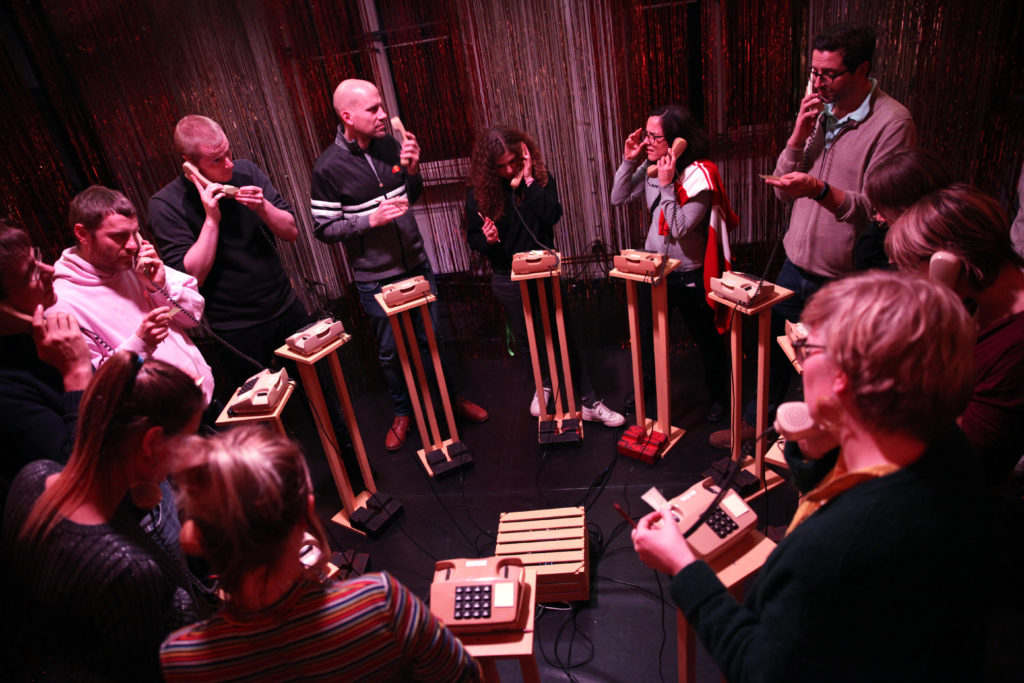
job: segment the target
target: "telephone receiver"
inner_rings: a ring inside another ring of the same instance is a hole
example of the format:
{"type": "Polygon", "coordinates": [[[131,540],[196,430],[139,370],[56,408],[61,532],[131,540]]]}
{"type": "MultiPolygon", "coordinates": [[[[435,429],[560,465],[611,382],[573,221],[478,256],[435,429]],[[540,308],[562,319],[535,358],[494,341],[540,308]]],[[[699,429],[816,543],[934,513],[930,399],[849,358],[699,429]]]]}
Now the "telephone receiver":
{"type": "Polygon", "coordinates": [[[275,373],[266,369],[250,377],[235,393],[229,401],[227,409],[229,415],[269,413],[275,409],[283,397],[288,383],[287,371],[283,368],[275,373]]]}
{"type": "Polygon", "coordinates": [[[527,620],[529,610],[524,595],[524,569],[522,559],[516,556],[444,560],[436,562],[434,577],[430,590],[430,611],[455,634],[488,631],[511,631],[523,629],[527,620]]]}
{"type": "Polygon", "coordinates": [[[929,263],[929,279],[934,282],[942,284],[954,290],[963,268],[960,259],[951,253],[946,251],[937,251],[931,257],[929,263]]]}
{"type": "MultiPolygon", "coordinates": [[[[670,149],[671,152],[677,160],[686,150],[688,143],[684,138],[679,137],[674,139],[670,149]]],[[[653,164],[647,167],[647,176],[653,178],[657,176],[658,172],[657,165],[653,164]]]]}
{"type": "MultiPolygon", "coordinates": [[[[197,181],[205,189],[211,182],[206,178],[192,162],[186,160],[182,164],[182,168],[183,172],[188,179],[197,181]]],[[[235,197],[240,188],[225,183],[222,187],[225,195],[231,197],[235,197]]]]}
{"type": "MultiPolygon", "coordinates": [[[[513,190],[517,189],[522,182],[524,177],[525,171],[525,163],[524,165],[514,178],[510,182],[511,189],[513,190]]],[[[525,142],[521,146],[525,151],[525,142]]]]}
{"type": "Polygon", "coordinates": [[[0,334],[18,334],[31,332],[33,325],[33,317],[23,312],[16,309],[7,302],[0,302],[0,334]]]}
{"type": "Polygon", "coordinates": [[[814,85],[814,76],[810,75],[806,86],[805,93],[805,97],[815,92],[814,85]]]}
{"type": "Polygon", "coordinates": [[[400,118],[396,116],[390,119],[392,127],[397,136],[399,143],[403,143],[406,134],[406,130],[400,118]]]}
{"type": "Polygon", "coordinates": [[[779,434],[788,440],[798,440],[821,435],[824,431],[811,417],[806,403],[798,401],[781,403],[777,409],[774,427],[779,434]]]}

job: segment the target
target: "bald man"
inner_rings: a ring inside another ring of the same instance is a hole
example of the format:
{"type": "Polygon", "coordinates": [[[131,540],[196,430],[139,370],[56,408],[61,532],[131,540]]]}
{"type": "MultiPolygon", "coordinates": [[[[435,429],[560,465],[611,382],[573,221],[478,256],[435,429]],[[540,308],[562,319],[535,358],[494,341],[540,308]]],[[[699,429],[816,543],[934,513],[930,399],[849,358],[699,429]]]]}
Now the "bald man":
{"type": "MultiPolygon", "coordinates": [[[[409,208],[422,194],[423,182],[419,172],[420,149],[415,136],[406,131],[401,144],[387,131],[387,116],[378,89],[370,82],[350,78],[341,82],[334,91],[333,104],[340,121],[334,142],[320,155],[312,170],[311,197],[315,237],[326,243],[342,242],[360,295],[360,301],[371,322],[379,344],[378,358],[393,402],[394,419],[385,439],[386,450],[396,450],[404,444],[410,428],[411,401],[405,383],[388,317],[373,297],[387,284],[418,275],[425,277],[436,295],[436,285],[417,224],[409,208]]],[[[484,409],[458,396],[453,401],[455,413],[471,421],[482,422],[489,416],[484,409]]],[[[419,315],[412,315],[421,352],[427,354],[428,348],[419,315]]],[[[437,329],[436,303],[428,305],[433,325],[437,329]]],[[[449,389],[455,394],[451,373],[445,372],[449,389]]]]}

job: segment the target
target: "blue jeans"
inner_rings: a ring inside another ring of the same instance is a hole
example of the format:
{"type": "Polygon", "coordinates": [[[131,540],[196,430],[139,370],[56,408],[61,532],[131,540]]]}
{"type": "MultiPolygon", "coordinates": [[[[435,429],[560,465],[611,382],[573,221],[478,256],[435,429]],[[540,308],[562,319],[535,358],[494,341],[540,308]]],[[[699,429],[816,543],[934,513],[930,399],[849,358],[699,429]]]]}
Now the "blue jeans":
{"type": "MultiPolygon", "coordinates": [[[[810,297],[831,280],[805,271],[794,265],[787,257],[776,280],[777,285],[793,291],[795,295],[772,307],[771,330],[770,339],[774,341],[777,337],[785,335],[785,321],[798,322],[805,306],[810,297]]],[[[768,396],[768,420],[773,420],[776,409],[785,398],[792,380],[796,373],[790,361],[777,343],[771,343],[768,396]]],[[[743,419],[749,424],[756,424],[756,400],[750,400],[745,403],[743,419]]]]}
{"type": "MultiPolygon", "coordinates": [[[[370,323],[378,342],[378,359],[389,392],[392,398],[394,416],[409,416],[412,412],[411,399],[406,386],[390,319],[373,296],[380,292],[384,285],[419,275],[425,277],[430,284],[431,291],[436,295],[437,289],[433,272],[427,261],[405,273],[378,281],[356,282],[362,307],[369,317],[370,323]]],[[[434,378],[432,361],[421,314],[422,308],[410,312],[413,328],[428,381],[434,378]]],[[[436,301],[427,305],[435,335],[439,335],[436,301]]],[[[445,377],[450,396],[457,396],[452,375],[445,370],[445,377]]]]}

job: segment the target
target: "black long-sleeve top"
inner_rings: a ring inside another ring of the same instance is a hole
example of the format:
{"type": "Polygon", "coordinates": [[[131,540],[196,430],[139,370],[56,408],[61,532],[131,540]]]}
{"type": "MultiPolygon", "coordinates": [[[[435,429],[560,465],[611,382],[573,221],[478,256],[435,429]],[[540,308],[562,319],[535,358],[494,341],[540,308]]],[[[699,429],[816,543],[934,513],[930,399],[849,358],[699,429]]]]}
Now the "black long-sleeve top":
{"type": "Polygon", "coordinates": [[[484,223],[472,187],[466,199],[467,241],[471,248],[487,256],[495,272],[510,273],[513,254],[521,252],[546,248],[554,248],[554,226],[561,218],[563,211],[559,200],[555,178],[549,172],[547,185],[542,186],[538,180],[527,186],[523,183],[514,192],[507,181],[502,182],[505,198],[503,214],[495,223],[499,234],[499,242],[488,244],[483,232],[484,223]]]}

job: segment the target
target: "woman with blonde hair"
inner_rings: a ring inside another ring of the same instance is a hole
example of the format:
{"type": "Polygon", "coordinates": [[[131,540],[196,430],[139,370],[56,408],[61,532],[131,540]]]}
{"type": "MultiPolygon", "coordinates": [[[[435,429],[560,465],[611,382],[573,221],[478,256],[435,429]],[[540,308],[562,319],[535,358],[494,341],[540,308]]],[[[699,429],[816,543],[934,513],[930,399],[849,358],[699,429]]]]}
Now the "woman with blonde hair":
{"type": "Polygon", "coordinates": [[[119,352],[100,368],[84,393],[76,441],[66,467],[45,459],[25,465],[12,484],[4,520],[4,543],[17,585],[12,594],[20,598],[26,666],[66,679],[159,680],[158,647],[168,632],[197,618],[196,587],[185,566],[178,542],[179,524],[167,481],[176,435],[197,430],[205,400],[192,377],[163,361],[143,360],[129,352],[119,352]]]}
{"type": "Polygon", "coordinates": [[[886,248],[893,263],[902,271],[930,273],[973,307],[979,337],[973,352],[977,373],[970,400],[960,418],[960,424],[981,461],[989,485],[998,489],[1006,485],[1010,474],[1024,451],[1024,270],[1024,259],[1014,251],[1010,239],[1009,222],[1002,208],[994,199],[967,185],[956,184],[930,194],[907,210],[890,230],[886,242],[886,248]]]}
{"type": "Polygon", "coordinates": [[[313,491],[304,458],[297,445],[267,428],[245,427],[204,439],[197,437],[185,444],[186,456],[175,473],[183,513],[182,546],[201,553],[219,578],[226,604],[213,617],[169,635],[159,654],[167,681],[283,680],[306,679],[349,681],[431,680],[446,681],[476,680],[479,668],[459,642],[413,594],[386,573],[370,574],[340,583],[322,578],[329,547],[314,508],[313,491]]]}
{"type": "Polygon", "coordinates": [[[971,353],[976,335],[961,301],[946,289],[905,273],[873,271],[830,283],[813,295],[801,316],[809,337],[793,346],[803,367],[804,396],[810,415],[820,427],[819,436],[786,444],[787,458],[794,463],[822,461],[835,466],[802,499],[788,532],[764,563],[756,583],[742,603],[733,598],[708,565],[695,556],[666,510],[644,516],[633,534],[634,546],[645,565],[672,575],[671,595],[729,681],[969,680],[976,678],[984,650],[986,597],[979,576],[987,576],[982,534],[987,531],[980,476],[963,457],[970,447],[954,422],[969,397],[973,380],[971,353]]]}

